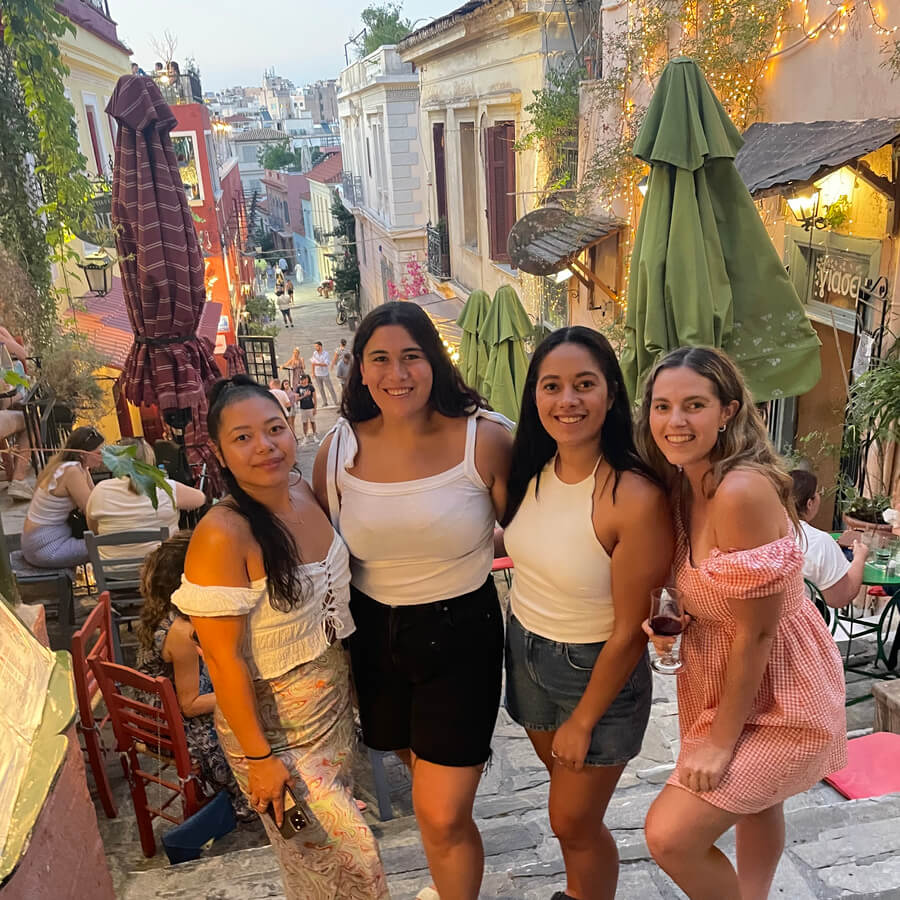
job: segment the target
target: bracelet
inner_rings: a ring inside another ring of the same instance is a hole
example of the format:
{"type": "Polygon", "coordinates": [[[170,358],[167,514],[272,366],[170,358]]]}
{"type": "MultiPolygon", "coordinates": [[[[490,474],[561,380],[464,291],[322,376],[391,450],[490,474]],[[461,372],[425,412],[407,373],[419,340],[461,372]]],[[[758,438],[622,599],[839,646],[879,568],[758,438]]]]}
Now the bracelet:
{"type": "Polygon", "coordinates": [[[245,759],[249,761],[261,761],[267,759],[273,755],[273,751],[270,749],[266,755],[260,756],[253,756],[245,755],[245,759]]]}

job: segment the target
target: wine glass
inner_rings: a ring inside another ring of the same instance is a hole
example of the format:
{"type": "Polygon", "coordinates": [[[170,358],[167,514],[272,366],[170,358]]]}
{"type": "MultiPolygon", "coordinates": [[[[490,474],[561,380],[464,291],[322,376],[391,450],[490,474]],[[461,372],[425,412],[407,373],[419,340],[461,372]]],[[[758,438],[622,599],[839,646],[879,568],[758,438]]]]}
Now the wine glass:
{"type": "Polygon", "coordinates": [[[680,654],[681,637],[684,621],[684,608],[682,591],[669,587],[655,588],[651,593],[651,604],[649,624],[654,633],[659,636],[671,637],[675,639],[669,650],[657,655],[651,663],[654,670],[663,674],[673,674],[682,669],[683,665],[680,654]]]}

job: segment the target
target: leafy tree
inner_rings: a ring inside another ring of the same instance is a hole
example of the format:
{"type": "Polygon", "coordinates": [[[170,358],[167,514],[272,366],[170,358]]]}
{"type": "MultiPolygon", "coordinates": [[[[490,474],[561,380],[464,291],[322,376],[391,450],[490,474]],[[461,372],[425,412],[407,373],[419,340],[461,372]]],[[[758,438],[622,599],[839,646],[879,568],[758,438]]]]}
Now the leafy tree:
{"type": "Polygon", "coordinates": [[[336,267],[334,274],[334,283],[336,294],[353,292],[358,297],[360,282],[360,273],[357,252],[355,218],[351,212],[345,207],[336,191],[334,191],[331,210],[333,217],[337,224],[331,236],[344,239],[344,257],[336,267]]]}
{"type": "Polygon", "coordinates": [[[285,140],[269,146],[259,151],[258,159],[263,168],[272,170],[285,169],[298,172],[302,167],[302,158],[300,149],[295,150],[291,148],[289,140],[285,140]]]}
{"type": "Polygon", "coordinates": [[[383,4],[372,3],[361,12],[360,17],[367,30],[360,53],[361,57],[373,52],[383,45],[397,43],[410,34],[412,24],[410,20],[402,18],[402,3],[387,2],[383,4]]]}

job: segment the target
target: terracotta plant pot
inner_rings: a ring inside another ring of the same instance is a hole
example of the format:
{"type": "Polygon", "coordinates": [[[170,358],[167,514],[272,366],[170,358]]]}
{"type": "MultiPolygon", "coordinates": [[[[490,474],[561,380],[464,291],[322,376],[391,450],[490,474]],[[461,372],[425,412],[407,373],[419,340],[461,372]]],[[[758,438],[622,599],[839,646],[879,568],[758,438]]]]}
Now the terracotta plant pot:
{"type": "Polygon", "coordinates": [[[891,525],[883,522],[875,523],[860,519],[846,513],[843,513],[843,522],[846,529],[864,532],[877,533],[888,535],[892,533],[891,525]]]}

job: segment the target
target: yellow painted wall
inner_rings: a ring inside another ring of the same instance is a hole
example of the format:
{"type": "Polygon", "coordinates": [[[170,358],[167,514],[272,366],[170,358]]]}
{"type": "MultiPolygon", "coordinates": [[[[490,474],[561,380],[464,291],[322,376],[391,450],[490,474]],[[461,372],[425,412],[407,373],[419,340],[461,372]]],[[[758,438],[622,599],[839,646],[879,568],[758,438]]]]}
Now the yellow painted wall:
{"type": "MultiPolygon", "coordinates": [[[[104,399],[100,415],[87,418],[77,418],[75,426],[90,425],[98,428],[109,443],[117,441],[122,437],[121,431],[116,413],[113,386],[115,381],[121,374],[120,369],[102,367],[94,373],[104,390],[104,399]]],[[[128,408],[131,420],[134,435],[143,435],[143,429],[140,414],[138,408],[129,403],[128,408]]]]}
{"type": "MultiPolygon", "coordinates": [[[[113,172],[108,167],[98,174],[87,121],[86,104],[92,104],[97,111],[96,118],[101,152],[105,160],[107,156],[114,156],[115,141],[105,109],[120,76],[130,73],[130,56],[76,24],[74,35],[68,33],[58,42],[62,58],[69,71],[65,81],[66,94],[73,106],[80,148],[87,161],[86,171],[91,178],[101,174],[111,178],[113,172]]],[[[69,291],[75,299],[81,296],[88,290],[82,272],[74,262],[68,262],[64,273],[60,266],[54,267],[54,285],[60,290],[69,291]]],[[[81,258],[97,249],[74,237],[67,246],[81,258]]],[[[61,313],[68,304],[64,302],[60,304],[61,313]]]]}

